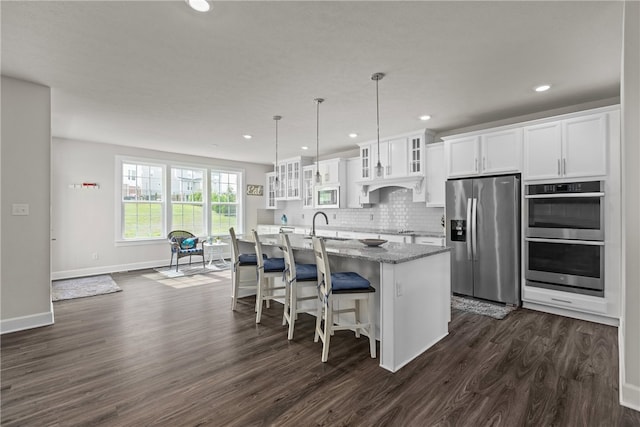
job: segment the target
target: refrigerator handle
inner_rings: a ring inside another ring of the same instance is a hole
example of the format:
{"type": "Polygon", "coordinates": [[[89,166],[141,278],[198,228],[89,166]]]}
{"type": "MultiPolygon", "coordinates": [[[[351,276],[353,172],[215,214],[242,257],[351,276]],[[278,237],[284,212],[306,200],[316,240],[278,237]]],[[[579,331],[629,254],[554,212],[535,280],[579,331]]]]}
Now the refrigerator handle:
{"type": "Polygon", "coordinates": [[[467,215],[466,222],[467,228],[466,233],[467,255],[467,260],[472,260],[472,245],[471,241],[472,237],[471,232],[472,234],[472,220],[471,213],[472,203],[472,199],[468,198],[467,201],[467,215]]]}
{"type": "Polygon", "coordinates": [[[477,200],[475,197],[472,202],[472,217],[471,221],[472,233],[472,246],[473,260],[477,260],[477,200]]]}

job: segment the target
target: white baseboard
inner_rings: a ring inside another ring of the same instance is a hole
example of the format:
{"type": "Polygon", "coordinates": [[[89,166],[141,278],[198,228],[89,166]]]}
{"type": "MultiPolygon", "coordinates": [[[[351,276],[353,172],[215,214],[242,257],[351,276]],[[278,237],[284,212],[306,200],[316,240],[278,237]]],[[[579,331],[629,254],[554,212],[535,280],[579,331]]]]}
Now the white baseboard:
{"type": "Polygon", "coordinates": [[[163,267],[168,265],[166,259],[163,260],[149,261],[135,263],[105,266],[85,268],[80,269],[59,271],[51,273],[51,280],[56,280],[96,275],[113,273],[118,272],[138,270],[142,269],[163,267]]]}
{"type": "Polygon", "coordinates": [[[0,334],[4,334],[14,332],[46,326],[54,324],[54,319],[53,310],[51,309],[50,311],[31,315],[1,320],[0,323],[0,334]]]}
{"type": "Polygon", "coordinates": [[[611,326],[619,327],[619,319],[605,316],[561,308],[530,302],[523,302],[522,308],[525,308],[573,318],[580,320],[584,320],[611,326]]]}
{"type": "Polygon", "coordinates": [[[621,405],[635,410],[640,412],[640,387],[625,382],[621,384],[620,391],[620,403],[621,405]]]}

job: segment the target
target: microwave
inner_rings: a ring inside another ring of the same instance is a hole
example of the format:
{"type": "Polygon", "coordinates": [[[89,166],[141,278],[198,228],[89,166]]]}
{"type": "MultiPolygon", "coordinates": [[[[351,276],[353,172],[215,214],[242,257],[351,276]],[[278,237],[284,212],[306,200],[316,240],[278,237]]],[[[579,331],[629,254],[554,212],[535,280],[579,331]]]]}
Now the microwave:
{"type": "Polygon", "coordinates": [[[315,207],[318,208],[340,208],[340,186],[331,186],[329,187],[320,187],[316,188],[315,207]]]}

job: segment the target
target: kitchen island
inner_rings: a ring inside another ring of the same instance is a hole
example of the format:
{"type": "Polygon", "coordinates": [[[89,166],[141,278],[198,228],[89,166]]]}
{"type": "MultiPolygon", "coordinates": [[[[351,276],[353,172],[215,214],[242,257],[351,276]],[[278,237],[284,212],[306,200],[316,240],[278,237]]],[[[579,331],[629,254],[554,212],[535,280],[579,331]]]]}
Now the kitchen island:
{"type": "MultiPolygon", "coordinates": [[[[375,312],[376,337],[380,342],[380,366],[394,373],[447,335],[450,318],[450,254],[448,248],[414,244],[386,243],[378,247],[369,247],[356,240],[345,240],[326,238],[325,243],[332,271],[355,271],[368,279],[376,290],[375,312]]],[[[300,263],[315,263],[310,237],[297,234],[289,234],[296,261],[300,263]]],[[[281,256],[279,235],[259,235],[265,251],[271,256],[281,256]]],[[[241,251],[249,250],[249,245],[254,245],[251,236],[240,236],[241,251]]]]}

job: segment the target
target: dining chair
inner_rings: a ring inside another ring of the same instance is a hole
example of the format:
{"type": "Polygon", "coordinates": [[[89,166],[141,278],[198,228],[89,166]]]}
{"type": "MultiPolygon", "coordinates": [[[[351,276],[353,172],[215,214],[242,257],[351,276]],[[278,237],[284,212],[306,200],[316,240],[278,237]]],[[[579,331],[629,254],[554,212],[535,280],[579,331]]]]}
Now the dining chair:
{"type": "Polygon", "coordinates": [[[240,253],[238,242],[233,226],[229,230],[231,243],[232,271],[232,310],[236,310],[240,289],[249,289],[257,293],[256,271],[257,269],[257,259],[255,253],[240,253]]]}
{"type": "Polygon", "coordinates": [[[260,323],[264,301],[266,304],[266,308],[270,308],[270,301],[279,298],[286,300],[288,299],[288,288],[282,281],[285,268],[284,258],[269,258],[264,256],[261,243],[258,234],[256,230],[252,230],[253,239],[255,244],[258,276],[256,298],[256,323],[260,323]],[[281,284],[276,284],[276,279],[280,280],[281,284]]]}
{"type": "Polygon", "coordinates": [[[355,335],[358,339],[362,332],[369,337],[371,359],[376,357],[376,348],[374,322],[374,298],[375,290],[367,279],[355,272],[331,272],[329,261],[323,239],[315,236],[312,239],[318,274],[318,302],[314,343],[321,339],[323,344],[321,361],[325,363],[328,359],[330,339],[334,331],[343,330],[354,330],[355,335]],[[354,313],[354,323],[346,323],[345,313],[354,313]],[[364,303],[367,308],[367,321],[363,323],[361,313],[364,303]],[[353,300],[354,308],[346,308],[334,309],[333,305],[337,302],[339,307],[346,307],[353,300]],[[334,324],[336,314],[339,315],[339,324],[334,324]]]}
{"type": "Polygon", "coordinates": [[[305,308],[298,306],[305,301],[316,300],[317,276],[317,268],[315,264],[296,264],[288,233],[280,233],[281,247],[284,255],[285,267],[285,279],[289,298],[285,299],[283,325],[288,324],[288,341],[293,339],[295,323],[299,313],[303,313],[308,311],[310,307],[305,308]],[[308,291],[304,292],[305,288],[308,291]]]}

